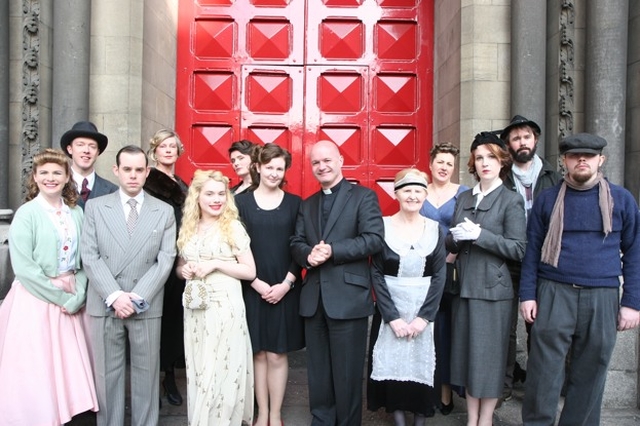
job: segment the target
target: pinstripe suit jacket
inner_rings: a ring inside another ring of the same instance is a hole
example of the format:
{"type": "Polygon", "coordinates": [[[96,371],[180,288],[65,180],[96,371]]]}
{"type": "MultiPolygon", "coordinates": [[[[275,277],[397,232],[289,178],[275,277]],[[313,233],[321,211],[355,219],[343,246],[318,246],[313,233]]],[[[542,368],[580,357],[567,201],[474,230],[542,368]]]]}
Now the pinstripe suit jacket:
{"type": "Polygon", "coordinates": [[[86,203],[81,248],[82,261],[90,281],[87,297],[87,311],[92,316],[114,316],[114,312],[106,310],[105,299],[112,293],[119,290],[136,293],[148,302],[150,306],[146,312],[132,316],[137,319],[161,317],[162,313],[164,284],[172,268],[175,255],[176,227],[173,209],[167,204],[145,193],[143,202],[136,227],[130,238],[128,234],[119,191],[90,200],[86,203]]]}

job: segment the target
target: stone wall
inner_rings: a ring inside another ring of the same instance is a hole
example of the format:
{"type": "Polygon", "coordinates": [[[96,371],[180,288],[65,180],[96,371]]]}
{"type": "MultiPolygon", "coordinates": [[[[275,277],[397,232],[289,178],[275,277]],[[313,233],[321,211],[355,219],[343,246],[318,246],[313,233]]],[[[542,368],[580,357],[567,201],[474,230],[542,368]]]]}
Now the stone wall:
{"type": "MultiPolygon", "coordinates": [[[[460,164],[466,164],[470,156],[469,149],[475,135],[482,130],[500,129],[508,123],[509,111],[510,66],[510,9],[508,0],[462,0],[461,5],[461,63],[460,86],[460,164]]],[[[460,182],[471,185],[476,182],[463,165],[460,171],[460,182]]]]}
{"type": "MultiPolygon", "coordinates": [[[[626,127],[625,173],[624,178],[626,188],[640,201],[640,141],[640,1],[629,1],[629,21],[627,85],[627,104],[626,127]]],[[[624,347],[616,350],[615,367],[620,373],[625,375],[625,381],[634,392],[626,392],[625,387],[609,384],[607,388],[607,395],[616,395],[623,394],[626,402],[634,402],[636,407],[640,406],[640,371],[638,367],[640,359],[640,353],[638,349],[640,340],[640,333],[637,329],[624,333],[624,338],[620,339],[624,347]]],[[[618,398],[609,400],[611,406],[615,406],[618,398]]]]}
{"type": "Polygon", "coordinates": [[[631,1],[629,4],[630,9],[629,14],[628,63],[627,78],[627,107],[626,130],[625,177],[625,186],[633,193],[637,200],[640,200],[640,159],[640,1],[631,1]]]}
{"type": "Polygon", "coordinates": [[[433,144],[448,142],[460,146],[460,87],[461,59],[460,44],[461,6],[459,1],[443,0],[435,0],[434,5],[434,82],[433,117],[434,125],[433,144]]]}
{"type": "Polygon", "coordinates": [[[91,118],[109,138],[109,146],[98,161],[97,170],[102,176],[114,180],[111,168],[115,161],[115,154],[123,146],[132,144],[148,148],[148,141],[155,131],[162,127],[173,127],[175,120],[175,97],[177,10],[178,0],[115,0],[111,1],[93,1],[92,18],[90,104],[91,118]]]}
{"type": "Polygon", "coordinates": [[[176,65],[177,37],[178,0],[147,0],[144,5],[144,28],[143,51],[142,86],[142,126],[141,126],[144,150],[148,149],[148,141],[159,128],[174,128],[175,124],[176,65]]]}

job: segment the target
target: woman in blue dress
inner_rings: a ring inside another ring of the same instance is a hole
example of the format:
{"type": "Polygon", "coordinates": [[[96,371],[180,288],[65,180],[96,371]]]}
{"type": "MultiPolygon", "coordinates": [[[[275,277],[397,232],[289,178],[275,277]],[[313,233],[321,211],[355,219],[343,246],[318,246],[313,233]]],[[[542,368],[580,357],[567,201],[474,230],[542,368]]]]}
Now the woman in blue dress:
{"type": "MultiPolygon", "coordinates": [[[[430,163],[431,181],[427,188],[427,197],[421,209],[420,214],[439,223],[444,234],[448,232],[458,196],[469,187],[451,182],[459,149],[449,142],[436,145],[430,150],[430,163]]],[[[435,388],[440,390],[440,412],[444,415],[450,414],[454,407],[450,382],[451,330],[452,315],[451,305],[453,296],[458,291],[455,287],[456,280],[454,263],[456,258],[456,254],[448,253],[446,258],[447,266],[447,275],[446,282],[438,313],[435,322],[435,339],[436,357],[435,388]]],[[[464,396],[464,388],[456,387],[456,391],[460,396],[464,396]]]]}

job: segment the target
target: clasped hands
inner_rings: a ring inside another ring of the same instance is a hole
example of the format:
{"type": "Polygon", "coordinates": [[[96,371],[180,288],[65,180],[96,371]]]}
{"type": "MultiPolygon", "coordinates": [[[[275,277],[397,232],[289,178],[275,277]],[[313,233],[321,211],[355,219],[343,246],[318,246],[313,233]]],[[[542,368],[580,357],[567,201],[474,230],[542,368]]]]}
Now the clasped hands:
{"type": "Polygon", "coordinates": [[[480,224],[476,224],[465,217],[464,222],[457,224],[454,228],[450,228],[449,232],[450,231],[453,237],[454,241],[477,240],[481,232],[480,224]]]}
{"type": "Polygon", "coordinates": [[[409,324],[401,318],[388,322],[395,335],[399,338],[405,338],[409,341],[415,338],[425,329],[427,325],[427,321],[420,317],[415,317],[409,324]]]}
{"type": "Polygon", "coordinates": [[[190,261],[186,263],[182,266],[182,278],[189,280],[197,278],[203,278],[213,272],[217,269],[217,264],[218,260],[214,259],[213,260],[201,262],[196,262],[190,261]]]}
{"type": "Polygon", "coordinates": [[[143,299],[138,295],[131,292],[122,292],[111,305],[115,312],[116,317],[122,319],[127,318],[131,316],[136,312],[134,308],[132,300],[135,299],[143,299]]]}
{"type": "Polygon", "coordinates": [[[292,288],[289,284],[284,282],[272,285],[258,278],[257,278],[252,282],[251,286],[260,294],[262,299],[271,304],[277,304],[288,292],[292,288]]]}
{"type": "Polygon", "coordinates": [[[332,255],[332,248],[330,244],[327,244],[323,241],[321,241],[313,247],[311,252],[307,258],[307,262],[310,266],[315,267],[320,265],[326,262],[332,255]]]}

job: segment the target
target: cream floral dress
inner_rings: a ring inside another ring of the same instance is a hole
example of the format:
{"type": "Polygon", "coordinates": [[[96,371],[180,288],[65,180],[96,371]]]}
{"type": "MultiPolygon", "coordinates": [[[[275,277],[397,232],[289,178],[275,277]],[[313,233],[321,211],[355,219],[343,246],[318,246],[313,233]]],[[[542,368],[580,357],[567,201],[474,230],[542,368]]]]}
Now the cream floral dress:
{"type": "MultiPolygon", "coordinates": [[[[188,413],[189,425],[196,426],[239,426],[244,422],[252,425],[253,409],[253,362],[251,344],[246,321],[241,282],[220,272],[213,272],[204,279],[208,292],[208,309],[200,310],[184,309],[184,315],[188,413]]],[[[194,236],[184,248],[183,257],[188,261],[218,259],[230,262],[237,262],[236,255],[242,254],[250,249],[250,239],[241,223],[236,221],[232,226],[234,243],[232,247],[222,241],[216,226],[208,230],[204,236],[194,236]]]]}

